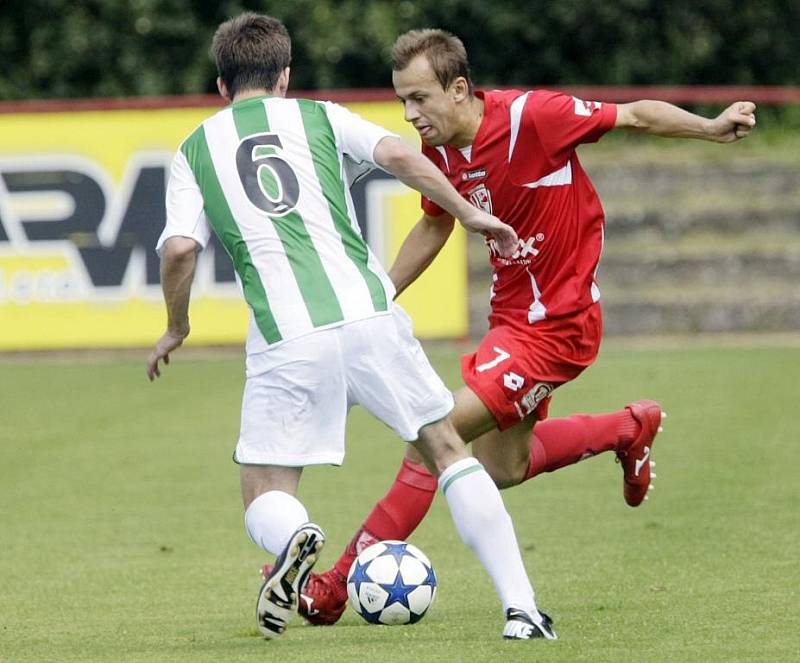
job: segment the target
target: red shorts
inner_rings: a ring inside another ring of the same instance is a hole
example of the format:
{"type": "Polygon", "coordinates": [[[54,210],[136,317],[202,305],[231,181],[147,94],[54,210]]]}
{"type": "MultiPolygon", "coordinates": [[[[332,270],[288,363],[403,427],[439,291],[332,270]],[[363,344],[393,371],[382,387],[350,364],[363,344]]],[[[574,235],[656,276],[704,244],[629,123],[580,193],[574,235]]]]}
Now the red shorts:
{"type": "Polygon", "coordinates": [[[555,388],[575,378],[596,359],[601,339],[602,317],[599,304],[595,304],[577,314],[569,317],[540,321],[528,327],[498,323],[493,325],[481,342],[476,352],[462,357],[462,375],[465,383],[485,404],[497,421],[499,430],[505,430],[532,414],[539,420],[546,419],[551,394],[555,388]]]}

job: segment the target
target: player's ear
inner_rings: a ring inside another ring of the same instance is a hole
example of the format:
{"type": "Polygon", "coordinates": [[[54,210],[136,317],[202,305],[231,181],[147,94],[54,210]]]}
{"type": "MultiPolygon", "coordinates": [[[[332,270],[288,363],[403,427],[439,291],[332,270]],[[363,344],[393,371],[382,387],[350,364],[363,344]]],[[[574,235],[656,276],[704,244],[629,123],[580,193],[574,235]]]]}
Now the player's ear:
{"type": "Polygon", "coordinates": [[[290,67],[286,67],[279,76],[275,89],[275,93],[279,96],[284,97],[286,94],[288,89],[290,74],[290,67]]]}
{"type": "Polygon", "coordinates": [[[454,101],[461,102],[469,96],[469,87],[467,81],[464,77],[457,77],[451,85],[451,89],[454,101]]]}
{"type": "Polygon", "coordinates": [[[231,103],[231,98],[228,91],[227,87],[221,77],[217,77],[216,82],[219,93],[227,102],[231,103]]]}

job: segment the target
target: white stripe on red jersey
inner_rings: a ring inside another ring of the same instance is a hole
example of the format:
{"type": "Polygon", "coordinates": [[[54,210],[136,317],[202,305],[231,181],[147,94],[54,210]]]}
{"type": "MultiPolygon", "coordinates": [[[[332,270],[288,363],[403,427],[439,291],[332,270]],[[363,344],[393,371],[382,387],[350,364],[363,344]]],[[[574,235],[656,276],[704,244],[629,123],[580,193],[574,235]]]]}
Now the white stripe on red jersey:
{"type": "MultiPolygon", "coordinates": [[[[557,92],[508,90],[475,93],[484,100],[484,117],[472,145],[469,162],[460,150],[449,146],[434,148],[423,145],[423,151],[444,173],[465,199],[497,216],[514,227],[519,237],[519,248],[511,258],[500,258],[489,241],[490,259],[494,268],[490,321],[493,326],[500,323],[526,327],[543,319],[570,315],[586,308],[599,299],[599,290],[594,278],[602,250],[604,218],[602,206],[596,192],[578,160],[575,149],[581,143],[595,142],[615,125],[616,105],[582,101],[557,92]]],[[[427,215],[438,216],[446,212],[423,196],[422,207],[427,215]]]]}

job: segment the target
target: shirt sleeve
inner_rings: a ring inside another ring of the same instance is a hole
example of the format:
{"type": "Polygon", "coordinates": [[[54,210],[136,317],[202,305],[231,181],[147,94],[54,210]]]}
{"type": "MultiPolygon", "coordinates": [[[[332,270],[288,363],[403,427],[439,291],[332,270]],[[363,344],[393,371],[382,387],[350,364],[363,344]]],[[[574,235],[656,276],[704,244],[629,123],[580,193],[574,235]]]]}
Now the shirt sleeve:
{"type": "Polygon", "coordinates": [[[579,144],[596,142],[608,131],[613,128],[616,120],[616,105],[593,101],[585,101],[562,93],[546,91],[535,91],[527,102],[523,114],[521,133],[528,129],[534,129],[551,162],[558,163],[566,161],[579,144]]]}
{"type": "Polygon", "coordinates": [[[379,141],[386,137],[398,137],[396,134],[378,125],[364,119],[357,114],[333,102],[325,102],[326,112],[336,137],[340,150],[357,164],[367,164],[373,168],[377,165],[374,160],[374,150],[379,141]]]}
{"type": "Polygon", "coordinates": [[[424,196],[421,196],[421,207],[424,213],[425,214],[432,217],[437,217],[447,213],[448,212],[429,199],[424,196]]]}
{"type": "Polygon", "coordinates": [[[160,256],[165,241],[174,236],[181,236],[193,239],[197,242],[200,248],[205,248],[210,238],[211,230],[205,214],[203,197],[192,170],[183,152],[179,149],[172,161],[166,194],[166,225],[157,242],[156,251],[160,256]]]}

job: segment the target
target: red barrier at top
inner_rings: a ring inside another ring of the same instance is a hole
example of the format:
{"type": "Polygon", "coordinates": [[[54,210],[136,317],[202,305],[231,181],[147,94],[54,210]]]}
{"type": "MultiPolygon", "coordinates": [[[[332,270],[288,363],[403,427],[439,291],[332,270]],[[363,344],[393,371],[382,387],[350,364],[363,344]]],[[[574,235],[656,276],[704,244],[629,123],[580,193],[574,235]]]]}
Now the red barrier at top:
{"type": "MultiPolygon", "coordinates": [[[[543,87],[560,90],[583,99],[623,103],[641,99],[656,99],[678,104],[732,103],[733,101],[748,100],[758,104],[785,105],[800,103],[800,87],[794,86],[552,86],[543,87]]],[[[0,113],[25,113],[112,110],[126,110],[166,108],[216,107],[224,105],[222,99],[216,95],[169,96],[62,100],[39,100],[0,102],[0,113]]],[[[372,88],[368,89],[347,89],[312,91],[291,91],[290,96],[334,101],[340,103],[352,103],[378,101],[393,101],[397,98],[391,88],[372,88]]],[[[519,86],[529,90],[537,86],[519,86]]]]}
{"type": "Polygon", "coordinates": [[[562,90],[582,99],[622,103],[643,99],[655,99],[677,104],[699,104],[714,103],[727,104],[736,101],[751,101],[763,104],[784,105],[800,103],[800,87],[779,86],[565,86],[562,90]]]}

